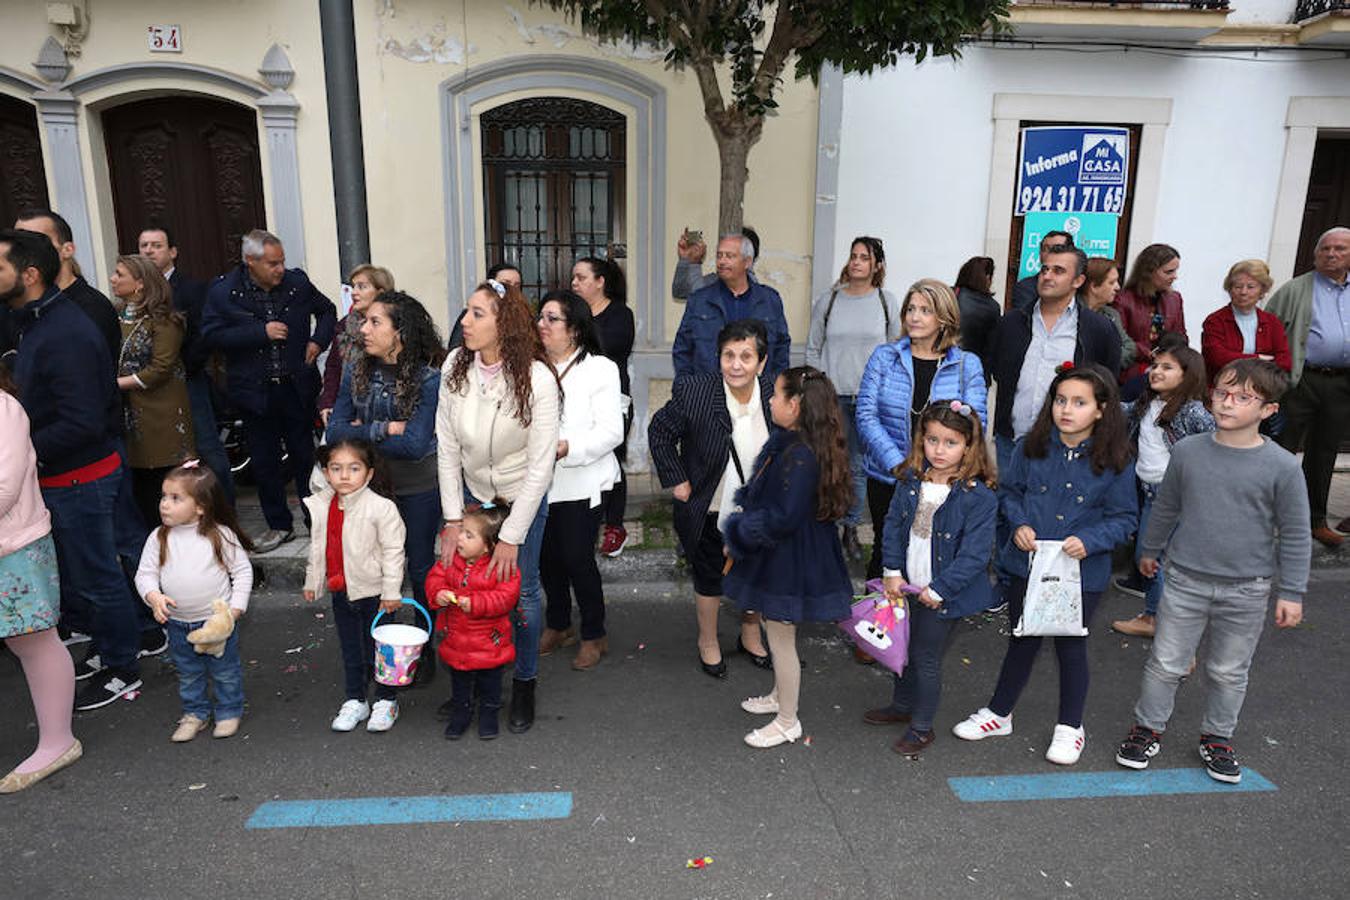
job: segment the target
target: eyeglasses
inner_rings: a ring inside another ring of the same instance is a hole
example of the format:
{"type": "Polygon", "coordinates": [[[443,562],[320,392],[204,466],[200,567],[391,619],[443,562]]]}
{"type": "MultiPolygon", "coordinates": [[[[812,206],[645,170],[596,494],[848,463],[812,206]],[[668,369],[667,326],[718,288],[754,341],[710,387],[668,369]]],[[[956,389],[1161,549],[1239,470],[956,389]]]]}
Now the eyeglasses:
{"type": "Polygon", "coordinates": [[[550,313],[544,313],[539,316],[538,321],[550,325],[566,322],[565,321],[564,317],[550,313]]]}
{"type": "Polygon", "coordinates": [[[1263,397],[1243,391],[1230,391],[1216,386],[1210,393],[1211,399],[1216,404],[1220,404],[1230,399],[1238,406],[1248,406],[1254,403],[1262,401],[1263,397]]]}

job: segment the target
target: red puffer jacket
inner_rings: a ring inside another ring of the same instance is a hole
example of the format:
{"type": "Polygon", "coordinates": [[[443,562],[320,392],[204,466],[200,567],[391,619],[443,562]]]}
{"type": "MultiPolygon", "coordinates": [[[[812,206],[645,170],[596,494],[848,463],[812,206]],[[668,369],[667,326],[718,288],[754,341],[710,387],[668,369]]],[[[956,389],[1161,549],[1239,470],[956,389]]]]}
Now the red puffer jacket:
{"type": "Polygon", "coordinates": [[[440,609],[435,629],[438,636],[443,635],[438,648],[441,659],[452,668],[467,671],[495,668],[513,662],[515,658],[512,625],[509,614],[519,601],[520,577],[518,572],[505,582],[498,582],[490,571],[490,556],[485,555],[471,565],[456,552],[448,569],[438,561],[429,573],[425,587],[429,604],[435,607],[437,596],[443,589],[470,600],[470,607],[467,613],[454,603],[440,609]]]}

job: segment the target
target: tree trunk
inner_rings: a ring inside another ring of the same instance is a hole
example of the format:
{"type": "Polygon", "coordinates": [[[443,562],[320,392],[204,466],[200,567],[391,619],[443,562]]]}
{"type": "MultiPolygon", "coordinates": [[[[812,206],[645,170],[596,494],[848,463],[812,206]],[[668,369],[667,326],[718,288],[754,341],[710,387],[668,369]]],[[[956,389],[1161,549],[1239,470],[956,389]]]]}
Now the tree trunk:
{"type": "Polygon", "coordinates": [[[748,178],[748,156],[751,149],[758,141],[762,133],[763,118],[748,116],[735,107],[716,117],[708,116],[718,146],[720,165],[718,235],[739,233],[743,225],[745,188],[748,178]]]}

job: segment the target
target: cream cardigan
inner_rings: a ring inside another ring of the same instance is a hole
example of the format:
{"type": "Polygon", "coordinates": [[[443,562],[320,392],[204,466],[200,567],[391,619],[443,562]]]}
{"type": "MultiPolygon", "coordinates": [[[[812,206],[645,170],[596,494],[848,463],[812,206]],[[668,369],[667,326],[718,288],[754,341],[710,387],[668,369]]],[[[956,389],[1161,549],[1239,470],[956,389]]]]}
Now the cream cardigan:
{"type": "MultiPolygon", "coordinates": [[[[343,515],[343,565],[348,598],[354,600],[377,596],[382,599],[401,599],[405,564],[405,527],[394,502],[364,487],[339,500],[343,515]]],[[[303,590],[321,594],[326,588],[326,548],[329,507],[334,494],[330,486],[303,500],[311,515],[311,545],[303,590]]]]}

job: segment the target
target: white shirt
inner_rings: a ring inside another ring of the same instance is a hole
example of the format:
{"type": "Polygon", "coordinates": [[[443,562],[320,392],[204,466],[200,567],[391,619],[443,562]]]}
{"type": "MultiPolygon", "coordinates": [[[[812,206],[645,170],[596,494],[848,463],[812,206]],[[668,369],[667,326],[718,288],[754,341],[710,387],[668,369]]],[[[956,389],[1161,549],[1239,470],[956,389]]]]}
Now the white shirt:
{"type": "Polygon", "coordinates": [[[1015,438],[1020,438],[1028,432],[1038,416],[1055,375],[1055,368],[1064,362],[1074,360],[1077,342],[1078,312],[1075,299],[1071,299],[1067,307],[1055,322],[1053,329],[1046,329],[1039,299],[1031,310],[1032,328],[1031,340],[1027,349],[1016,386],[1011,414],[1011,423],[1015,438]]]}
{"type": "Polygon", "coordinates": [[[726,402],[732,425],[732,443],[736,451],[735,458],[729,453],[727,464],[713,497],[711,508],[719,511],[718,522],[720,529],[726,517],[734,510],[734,493],[744,482],[736,470],[736,457],[740,460],[746,480],[753,474],[750,469],[768,437],[768,429],[763,414],[759,382],[756,378],[749,401],[743,404],[736,400],[724,379],[723,384],[726,402]]]}
{"type": "Polygon", "coordinates": [[[906,560],[907,582],[917,587],[927,587],[932,579],[932,535],[934,515],[950,494],[950,485],[925,482],[921,484],[919,502],[910,531],[906,560]]]}
{"type": "Polygon", "coordinates": [[[568,454],[555,464],[554,475],[548,496],[549,504],[587,499],[591,509],[599,505],[602,493],[610,489],[620,478],[619,464],[613,452],[623,438],[623,403],[621,399],[618,366],[608,358],[591,354],[577,361],[578,350],[556,368],[562,376],[563,398],[559,439],[568,442],[568,454]]]}
{"type": "Polygon", "coordinates": [[[1151,485],[1160,484],[1166,472],[1170,458],[1170,450],[1167,444],[1165,434],[1156,421],[1165,404],[1162,399],[1156,399],[1151,402],[1141,418],[1138,440],[1138,457],[1135,468],[1136,474],[1139,480],[1151,485]]]}
{"type": "Polygon", "coordinates": [[[198,532],[196,524],[174,526],[169,529],[166,562],[160,566],[159,528],[153,529],[146,541],[134,581],[142,600],[150,591],[161,591],[177,604],[170,608],[170,618],[180,622],[195,622],[204,620],[212,614],[212,601],[218,598],[227,601],[232,608],[246,611],[253,582],[253,571],[248,556],[230,529],[221,526],[222,554],[229,568],[222,567],[216,559],[211,540],[198,532]]]}

